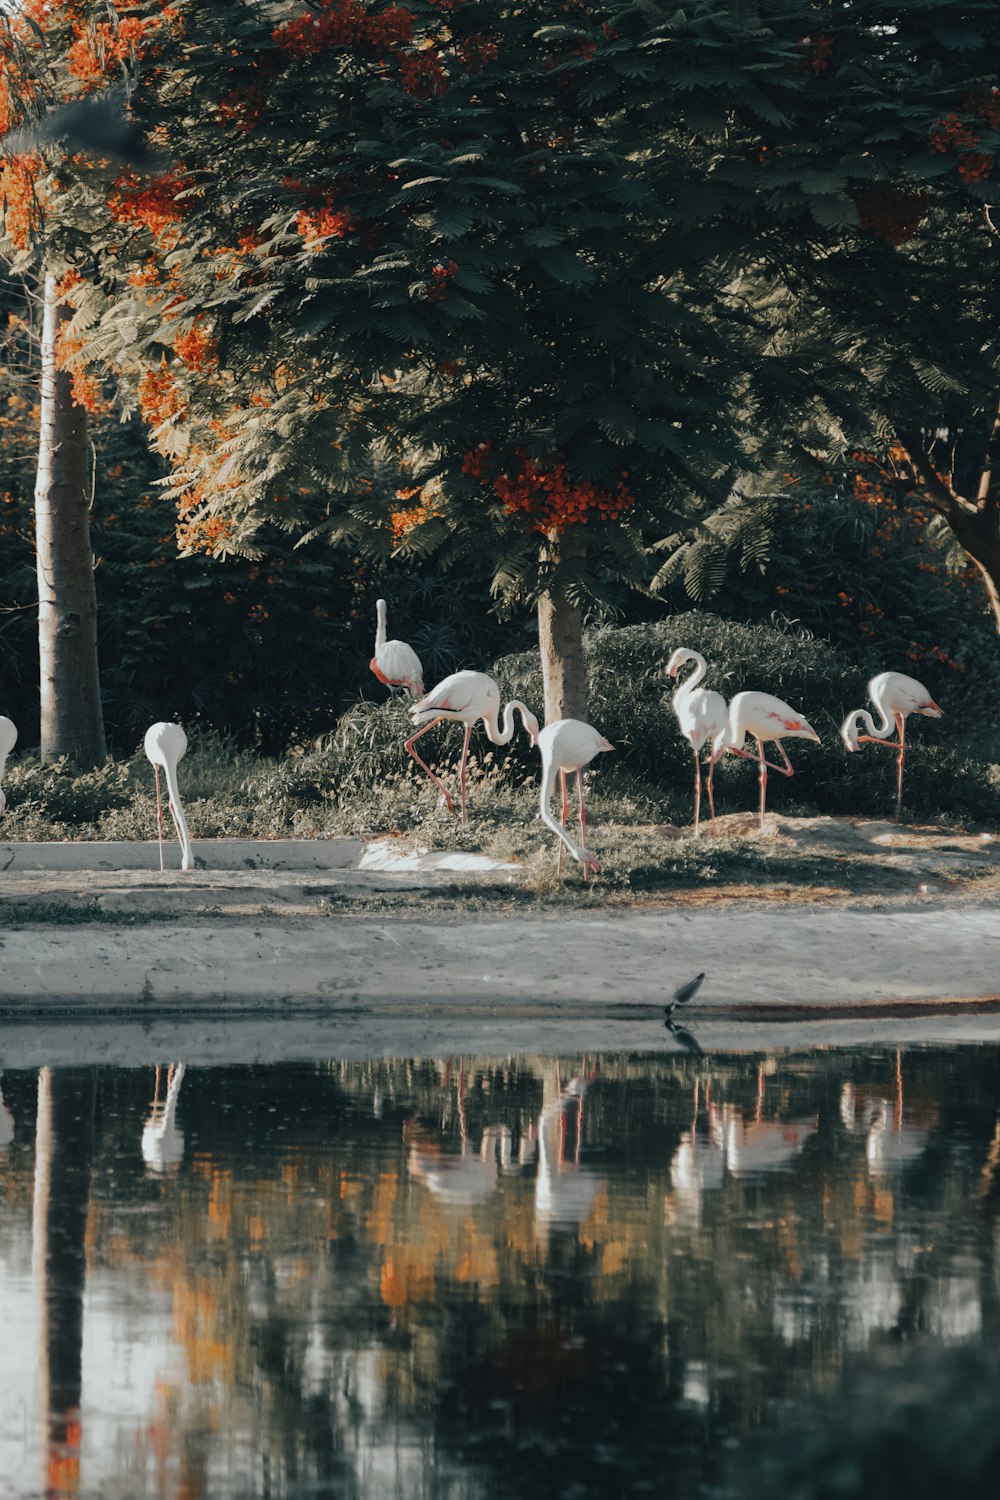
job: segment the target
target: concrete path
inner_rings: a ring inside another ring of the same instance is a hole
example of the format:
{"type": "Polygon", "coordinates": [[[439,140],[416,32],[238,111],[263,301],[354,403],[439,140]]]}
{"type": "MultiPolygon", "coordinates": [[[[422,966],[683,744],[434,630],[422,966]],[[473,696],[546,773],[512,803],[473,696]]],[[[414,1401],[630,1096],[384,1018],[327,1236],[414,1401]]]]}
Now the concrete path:
{"type": "Polygon", "coordinates": [[[1000,1008],[1000,915],[992,909],[932,908],[906,912],[784,906],[487,918],[461,915],[434,919],[339,917],[241,922],[159,923],[137,926],[26,927],[0,933],[0,1016],[125,1013],[150,1019],[180,1012],[215,1017],[266,1013],[495,1014],[515,1018],[643,1017],[654,1012],[674,986],[704,969],[708,975],[697,1005],[698,1015],[730,1019],[791,1019],[832,1009],[841,1014],[948,1008],[959,1001],[1000,1008]]]}

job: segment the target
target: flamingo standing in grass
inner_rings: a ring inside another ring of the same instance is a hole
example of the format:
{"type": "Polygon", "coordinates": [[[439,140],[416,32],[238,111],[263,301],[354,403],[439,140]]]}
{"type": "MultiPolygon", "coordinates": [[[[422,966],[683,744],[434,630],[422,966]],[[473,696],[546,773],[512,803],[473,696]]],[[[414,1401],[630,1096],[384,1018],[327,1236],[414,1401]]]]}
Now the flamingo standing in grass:
{"type": "Polygon", "coordinates": [[[145,753],[155,769],[160,866],[163,871],[163,815],[160,785],[160,767],[164,769],[168,791],[168,803],[181,846],[182,854],[182,870],[194,869],[194,859],[187,826],[180,798],[177,777],[177,765],[187,750],[187,736],[180,725],[159,721],[147,730],[144,741],[145,753]]]}
{"type": "Polygon", "coordinates": [[[753,759],[742,747],[747,733],[757,740],[760,784],[759,825],[763,832],[768,768],[788,777],[795,775],[781,741],[783,737],[803,737],[819,743],[819,737],[809,724],[788,704],[770,694],[747,690],[736,695],[729,705],[728,722],[713,741],[712,760],[716,763],[727,750],[742,758],[753,759]],[[764,742],[774,740],[784,763],[780,766],[765,760],[764,742]]]}
{"type": "Polygon", "coordinates": [[[392,689],[399,687],[409,690],[415,700],[424,694],[423,672],[420,660],[415,651],[405,642],[398,640],[387,640],[386,617],[387,608],[385,599],[378,599],[376,603],[377,623],[375,643],[375,653],[370,663],[370,669],[378,679],[392,689]]]}
{"type": "Polygon", "coordinates": [[[497,683],[485,673],[463,670],[448,676],[409,709],[409,715],[417,731],[405,743],[406,750],[442,791],[449,811],[454,811],[452,797],[440,779],[421,758],[413,746],[422,736],[443,719],[464,723],[465,734],[460,766],[461,821],[466,824],[466,770],[472,727],[481,718],[490,742],[501,747],[513,739],[515,724],[514,715],[517,710],[534,747],[539,734],[538,720],[521,700],[510,700],[504,710],[502,728],[499,723],[501,696],[497,683]]]}
{"type": "Polygon", "coordinates": [[[563,845],[582,864],[586,879],[591,868],[595,874],[600,872],[600,865],[596,857],[584,847],[586,835],[586,820],[582,776],[582,769],[600,752],[613,750],[614,746],[591,725],[575,719],[562,719],[546,725],[537,736],[543,769],[540,796],[540,814],[543,821],[559,837],[558,869],[561,873],[563,862],[563,845]],[[565,831],[568,812],[567,773],[573,772],[577,775],[581,845],[577,846],[565,831]],[[562,793],[562,809],[561,826],[553,817],[550,807],[557,772],[560,778],[562,793]]]}
{"type": "Polygon", "coordinates": [[[841,737],[848,752],[856,751],[861,743],[881,744],[888,748],[898,750],[897,765],[897,794],[896,817],[900,817],[902,784],[905,761],[905,720],[912,712],[933,718],[942,718],[942,711],[919,681],[901,673],[890,671],[875,676],[867,685],[868,695],[883,721],[876,727],[871,714],[865,709],[856,710],[847,716],[841,728],[841,737]],[[870,732],[866,735],[857,735],[859,721],[865,721],[870,732]],[[897,740],[888,739],[894,723],[897,733],[897,740]]]}
{"type": "MultiPolygon", "coordinates": [[[[693,835],[698,836],[700,823],[701,779],[700,753],[706,742],[712,741],[726,727],[728,711],[726,701],[718,692],[698,687],[707,670],[705,658],[695,650],[681,647],[673,652],[667,667],[668,675],[674,679],[683,665],[690,660],[695,663],[695,671],[679,685],[671,701],[682,733],[692,746],[695,768],[694,811],[693,835]]],[[[707,788],[713,826],[715,821],[713,786],[714,760],[710,758],[707,779],[707,788]]]]}
{"type": "MultiPolygon", "coordinates": [[[[10,719],[0,715],[0,782],[1,782],[7,758],[15,746],[18,736],[16,727],[10,719]]],[[[6,811],[6,798],[0,783],[0,817],[6,811]]]]}

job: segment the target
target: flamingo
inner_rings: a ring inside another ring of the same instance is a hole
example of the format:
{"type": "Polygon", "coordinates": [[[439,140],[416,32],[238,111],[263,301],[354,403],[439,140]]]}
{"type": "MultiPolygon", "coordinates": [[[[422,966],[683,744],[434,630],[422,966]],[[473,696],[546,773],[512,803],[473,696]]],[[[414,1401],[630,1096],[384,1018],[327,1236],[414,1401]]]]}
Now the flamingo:
{"type": "Polygon", "coordinates": [[[160,721],[147,730],[144,740],[144,748],[147,757],[153,765],[156,779],[157,813],[159,840],[160,868],[163,871],[163,816],[159,774],[161,765],[165,772],[168,791],[168,803],[181,846],[182,854],[182,869],[188,871],[194,869],[194,858],[177,782],[177,765],[187,750],[187,737],[181,725],[160,721]]]}
{"type": "Polygon", "coordinates": [[[902,673],[887,671],[876,676],[867,685],[868,696],[878,712],[882,721],[878,727],[867,709],[855,710],[847,716],[841,728],[841,737],[848,752],[856,751],[861,743],[879,744],[898,750],[896,817],[900,818],[903,773],[905,762],[905,720],[912,712],[933,718],[942,718],[942,711],[919,681],[902,673]],[[865,721],[869,731],[868,735],[857,735],[859,720],[865,721]],[[897,741],[888,740],[894,723],[898,737],[897,741]]]}
{"type": "Polygon", "coordinates": [[[546,725],[536,737],[542,758],[542,778],[540,796],[540,814],[543,822],[555,832],[560,841],[557,869],[561,872],[563,863],[563,845],[583,865],[585,879],[590,869],[600,874],[600,863],[583,845],[577,846],[566,833],[565,826],[568,812],[567,773],[577,772],[581,840],[586,841],[586,820],[582,776],[582,769],[600,752],[613,750],[614,746],[591,725],[575,719],[562,719],[546,725]],[[562,798],[562,817],[560,826],[552,815],[550,805],[557,772],[561,780],[562,798]]]}
{"type": "MultiPolygon", "coordinates": [[[[695,762],[694,835],[699,835],[701,788],[700,753],[706,742],[714,739],[727,724],[727,701],[717,692],[698,687],[707,670],[705,658],[693,649],[681,647],[673,652],[667,667],[668,675],[674,679],[687,660],[696,663],[695,671],[674,691],[672,705],[682,733],[691,744],[695,762]]],[[[710,759],[707,780],[707,787],[713,826],[715,821],[713,786],[714,761],[710,759]]]]}
{"type": "Polygon", "coordinates": [[[398,687],[408,689],[416,700],[424,694],[422,665],[415,651],[404,641],[386,639],[386,601],[379,598],[376,602],[377,622],[375,645],[375,653],[370,663],[370,669],[378,679],[392,689],[398,687]]]}
{"type": "Polygon", "coordinates": [[[819,743],[819,737],[809,724],[786,703],[775,696],[757,691],[747,691],[736,694],[729,706],[728,723],[713,741],[712,760],[717,762],[727,749],[741,758],[754,759],[742,747],[747,733],[757,740],[758,750],[760,792],[759,823],[763,832],[768,768],[788,777],[795,775],[781,741],[783,737],[803,737],[819,743]],[[765,760],[763,745],[768,740],[775,740],[784,764],[780,766],[765,760]]]}
{"type": "Polygon", "coordinates": [[[489,740],[496,746],[507,745],[513,737],[515,709],[520,712],[523,727],[529,733],[532,747],[536,744],[539,733],[538,721],[524,703],[517,699],[509,701],[504,710],[502,729],[499,725],[501,694],[497,683],[485,673],[463,670],[448,676],[409,709],[410,718],[417,731],[405,743],[406,750],[442,791],[449,811],[454,811],[453,798],[439,778],[421,758],[413,746],[422,736],[443,719],[464,723],[465,734],[460,766],[461,822],[466,824],[466,770],[472,727],[481,718],[489,740]]]}
{"type": "MultiPolygon", "coordinates": [[[[10,719],[0,715],[0,780],[1,782],[7,758],[15,746],[18,736],[16,727],[10,719]]],[[[6,807],[6,798],[0,783],[0,817],[4,814],[6,807]]]]}

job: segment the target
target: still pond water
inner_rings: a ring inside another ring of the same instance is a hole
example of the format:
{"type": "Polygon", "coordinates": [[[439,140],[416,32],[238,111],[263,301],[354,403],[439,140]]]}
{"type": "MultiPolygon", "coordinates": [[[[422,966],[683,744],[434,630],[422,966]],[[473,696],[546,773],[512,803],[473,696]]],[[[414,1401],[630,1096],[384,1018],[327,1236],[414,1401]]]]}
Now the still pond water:
{"type": "Polygon", "coordinates": [[[728,1460],[759,1432],[807,1416],[860,1357],[926,1340],[946,1345],[999,1341],[1000,1048],[975,1047],[761,1055],[534,1057],[235,1067],[5,1071],[0,1081],[0,1496],[416,1498],[462,1500],[491,1496],[707,1495],[728,1460]]]}

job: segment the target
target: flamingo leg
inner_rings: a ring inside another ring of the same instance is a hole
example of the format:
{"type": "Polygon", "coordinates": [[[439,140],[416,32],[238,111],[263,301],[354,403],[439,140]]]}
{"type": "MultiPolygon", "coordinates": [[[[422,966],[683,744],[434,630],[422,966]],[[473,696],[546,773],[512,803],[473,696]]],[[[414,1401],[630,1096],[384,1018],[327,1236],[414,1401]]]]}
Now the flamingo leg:
{"type": "MultiPolygon", "coordinates": [[[[579,803],[579,817],[581,833],[581,845],[586,848],[586,816],[582,772],[579,768],[576,773],[579,803]]],[[[589,880],[590,870],[588,865],[583,864],[583,874],[585,881],[589,880]]]]}
{"type": "Polygon", "coordinates": [[[715,828],[714,789],[713,785],[714,771],[714,760],[710,758],[708,765],[708,771],[706,783],[711,815],[711,820],[713,832],[715,828]]]}
{"type": "Polygon", "coordinates": [[[700,759],[698,747],[692,744],[695,769],[694,796],[694,814],[693,833],[696,838],[699,834],[700,825],[701,777],[700,759]]]}
{"type": "Polygon", "coordinates": [[[159,843],[159,863],[160,871],[164,871],[163,834],[163,814],[160,785],[159,766],[154,763],[154,770],[156,790],[158,835],[159,843]]]}
{"type": "Polygon", "coordinates": [[[767,763],[764,756],[763,741],[758,738],[759,780],[760,791],[759,810],[759,823],[760,831],[764,832],[764,822],[766,798],[767,776],[767,763]]]}
{"type": "Polygon", "coordinates": [[[421,758],[414,749],[415,742],[442,720],[446,716],[442,715],[430,721],[408,740],[404,742],[404,747],[411,756],[443,793],[449,811],[454,812],[453,800],[448,790],[440,779],[421,758]]]}
{"type": "MultiPolygon", "coordinates": [[[[561,820],[561,827],[566,828],[568,814],[568,798],[567,783],[565,771],[559,770],[562,797],[561,820]]],[[[563,844],[560,840],[558,855],[557,872],[561,874],[563,869],[564,849],[563,844]]]]}
{"type": "MultiPolygon", "coordinates": [[[[754,761],[758,761],[758,757],[746,751],[732,747],[728,747],[728,752],[742,758],[754,761]]],[[[788,771],[781,766],[765,760],[764,764],[770,769],[783,774],[788,774],[788,771]]],[[[758,742],[760,746],[762,751],[762,742],[758,742]]]]}
{"type": "Polygon", "coordinates": [[[787,776],[794,776],[795,772],[791,764],[782,742],[779,738],[776,742],[784,764],[784,770],[780,767],[771,767],[774,769],[787,776]]]}
{"type": "Polygon", "coordinates": [[[470,725],[466,725],[460,768],[461,812],[461,820],[463,825],[467,823],[466,808],[466,797],[467,763],[472,730],[470,725]]]}
{"type": "Polygon", "coordinates": [[[905,762],[905,718],[897,711],[894,715],[899,741],[899,751],[897,765],[897,805],[896,812],[897,822],[901,819],[902,784],[905,762]]]}

